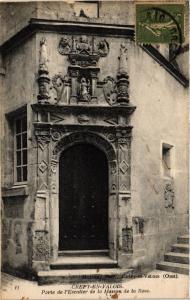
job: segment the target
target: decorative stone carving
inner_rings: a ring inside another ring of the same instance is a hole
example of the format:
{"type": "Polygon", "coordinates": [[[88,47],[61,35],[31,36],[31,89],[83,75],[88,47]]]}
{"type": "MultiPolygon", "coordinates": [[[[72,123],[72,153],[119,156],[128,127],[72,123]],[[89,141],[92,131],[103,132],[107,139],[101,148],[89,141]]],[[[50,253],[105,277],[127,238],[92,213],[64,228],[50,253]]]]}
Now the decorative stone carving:
{"type": "Polygon", "coordinates": [[[38,98],[38,102],[42,104],[44,103],[48,103],[49,101],[50,96],[49,95],[49,85],[50,81],[47,63],[48,63],[47,52],[47,50],[46,39],[44,38],[43,37],[40,43],[40,49],[39,62],[38,79],[39,91],[38,98]]]}
{"type": "Polygon", "coordinates": [[[71,38],[70,40],[68,36],[63,36],[60,41],[58,46],[58,50],[61,55],[67,55],[69,54],[71,50],[71,45],[72,43],[71,38]]]}
{"type": "Polygon", "coordinates": [[[39,166],[39,170],[43,173],[45,172],[48,167],[48,165],[46,161],[44,160],[42,160],[39,166]]]}
{"type": "Polygon", "coordinates": [[[116,104],[117,96],[117,88],[116,81],[111,77],[109,76],[104,79],[104,83],[103,90],[105,98],[109,105],[113,105],[116,104]]]}
{"type": "Polygon", "coordinates": [[[54,141],[58,141],[61,137],[61,133],[57,131],[55,131],[51,133],[52,140],[54,141]]]}
{"type": "Polygon", "coordinates": [[[78,94],[79,98],[79,101],[84,102],[90,102],[91,98],[90,91],[90,80],[88,78],[82,77],[80,80],[79,86],[79,90],[78,94]]]}
{"type": "Polygon", "coordinates": [[[38,145],[43,152],[46,146],[50,141],[50,136],[48,135],[36,135],[36,137],[38,145]]]}
{"type": "Polygon", "coordinates": [[[165,208],[170,208],[174,209],[174,200],[175,196],[173,183],[167,183],[165,186],[164,194],[165,204],[165,208]]]}
{"type": "Polygon", "coordinates": [[[59,43],[58,50],[61,55],[68,55],[69,61],[70,61],[72,65],[85,66],[95,66],[98,61],[100,57],[105,57],[109,52],[109,45],[108,43],[105,39],[98,41],[95,40],[94,37],[88,37],[85,35],[83,35],[79,37],[73,36],[72,37],[64,36],[61,38],[59,43]]]}
{"type": "Polygon", "coordinates": [[[52,159],[51,162],[51,168],[50,166],[51,172],[55,174],[57,169],[57,160],[52,159]]]}
{"type": "Polygon", "coordinates": [[[63,120],[64,122],[64,118],[62,114],[56,113],[51,113],[50,115],[50,119],[53,124],[62,122],[63,120]]]}
{"type": "Polygon", "coordinates": [[[111,163],[110,161],[111,173],[113,175],[117,173],[117,165],[115,161],[112,161],[111,163]]]}
{"type": "Polygon", "coordinates": [[[104,122],[105,122],[112,125],[117,125],[118,123],[117,117],[109,117],[105,119],[104,118],[104,122]]]}
{"type": "Polygon", "coordinates": [[[121,104],[125,104],[129,102],[129,96],[128,91],[129,83],[128,79],[129,77],[127,71],[127,58],[126,56],[127,50],[126,46],[123,42],[120,47],[119,67],[118,69],[117,80],[117,92],[118,90],[117,97],[117,103],[121,104]]]}
{"type": "Polygon", "coordinates": [[[57,104],[66,103],[68,103],[69,98],[69,94],[68,87],[70,85],[69,81],[69,77],[67,75],[63,76],[62,74],[56,74],[52,79],[53,88],[56,90],[57,96],[55,99],[57,104]]]}
{"type": "Polygon", "coordinates": [[[51,185],[51,190],[52,194],[56,194],[57,192],[57,187],[55,182],[52,182],[51,185]]]}
{"type": "Polygon", "coordinates": [[[39,231],[35,231],[34,240],[34,248],[33,259],[37,261],[45,261],[49,256],[49,249],[48,236],[48,232],[44,230],[37,230],[39,231]]]}
{"type": "Polygon", "coordinates": [[[116,134],[117,138],[119,144],[126,144],[127,147],[129,147],[128,144],[130,144],[131,133],[126,130],[127,129],[121,129],[123,130],[118,130],[116,134]]]}
{"type": "Polygon", "coordinates": [[[90,118],[86,115],[85,114],[81,114],[79,115],[78,116],[78,122],[81,124],[85,124],[89,123],[90,118]]]}
{"type": "Polygon", "coordinates": [[[97,51],[100,56],[103,57],[107,56],[109,52],[109,46],[108,42],[104,39],[100,41],[97,43],[97,51]]]}
{"type": "Polygon", "coordinates": [[[122,171],[122,172],[124,175],[127,171],[129,167],[129,166],[125,160],[123,160],[120,164],[119,166],[121,171],[122,171]]]}
{"type": "Polygon", "coordinates": [[[123,228],[122,231],[122,247],[125,252],[129,253],[133,253],[133,231],[132,227],[125,226],[127,227],[125,228],[123,228]]]}
{"type": "Polygon", "coordinates": [[[136,233],[139,234],[144,234],[144,225],[145,221],[143,217],[142,217],[136,216],[138,217],[133,217],[133,222],[135,225],[136,229],[136,233]]]}

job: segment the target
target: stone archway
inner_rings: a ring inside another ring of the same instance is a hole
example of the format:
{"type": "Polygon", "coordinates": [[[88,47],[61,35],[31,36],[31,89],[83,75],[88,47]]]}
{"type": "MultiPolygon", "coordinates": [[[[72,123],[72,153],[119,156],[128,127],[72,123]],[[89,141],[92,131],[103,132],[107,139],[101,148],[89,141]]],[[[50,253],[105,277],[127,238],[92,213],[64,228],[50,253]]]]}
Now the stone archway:
{"type": "Polygon", "coordinates": [[[52,163],[54,171],[51,177],[51,194],[50,217],[50,232],[51,230],[50,239],[52,257],[56,259],[58,254],[59,246],[59,186],[59,163],[61,154],[69,148],[76,145],[85,144],[91,145],[96,147],[100,152],[104,153],[107,160],[108,166],[108,232],[108,244],[109,254],[111,258],[116,259],[117,255],[117,214],[118,216],[117,208],[118,194],[117,179],[118,169],[115,150],[113,146],[101,136],[97,134],[89,132],[75,132],[67,135],[58,141],[55,146],[53,150],[52,163]],[[57,188],[54,187],[57,185],[57,188]]]}

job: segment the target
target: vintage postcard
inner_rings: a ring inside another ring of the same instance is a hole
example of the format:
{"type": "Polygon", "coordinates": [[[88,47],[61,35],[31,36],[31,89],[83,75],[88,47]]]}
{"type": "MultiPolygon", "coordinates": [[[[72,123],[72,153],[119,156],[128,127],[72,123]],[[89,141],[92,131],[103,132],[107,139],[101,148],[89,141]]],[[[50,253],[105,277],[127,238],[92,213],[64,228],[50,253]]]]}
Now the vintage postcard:
{"type": "Polygon", "coordinates": [[[116,0],[90,1],[65,0],[61,1],[8,1],[0,0],[0,80],[1,102],[1,279],[1,300],[12,300],[102,299],[189,299],[189,111],[189,1],[116,0]]]}

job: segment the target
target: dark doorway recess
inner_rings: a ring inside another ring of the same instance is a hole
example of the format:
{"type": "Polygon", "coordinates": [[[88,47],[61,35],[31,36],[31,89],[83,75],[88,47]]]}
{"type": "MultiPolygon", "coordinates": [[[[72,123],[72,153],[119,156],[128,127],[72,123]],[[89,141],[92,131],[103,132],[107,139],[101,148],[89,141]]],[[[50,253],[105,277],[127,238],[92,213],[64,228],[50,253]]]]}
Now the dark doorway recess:
{"type": "Polygon", "coordinates": [[[59,170],[59,250],[87,250],[108,249],[108,162],[105,154],[95,146],[88,144],[77,144],[62,152],[60,159],[59,170]]]}

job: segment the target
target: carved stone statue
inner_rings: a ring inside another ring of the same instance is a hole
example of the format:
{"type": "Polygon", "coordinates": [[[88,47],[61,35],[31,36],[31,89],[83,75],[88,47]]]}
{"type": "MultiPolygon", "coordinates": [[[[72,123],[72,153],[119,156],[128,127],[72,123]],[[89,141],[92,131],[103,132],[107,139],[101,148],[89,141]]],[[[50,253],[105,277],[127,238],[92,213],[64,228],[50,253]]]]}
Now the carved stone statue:
{"type": "Polygon", "coordinates": [[[55,99],[57,104],[68,103],[68,95],[69,77],[67,75],[63,76],[62,74],[57,74],[52,78],[53,88],[56,90],[57,96],[55,99]]]}
{"type": "Polygon", "coordinates": [[[127,74],[128,70],[127,61],[127,49],[125,44],[123,42],[120,47],[119,65],[118,74],[127,74]]]}
{"type": "Polygon", "coordinates": [[[41,38],[43,39],[40,42],[40,49],[39,64],[39,70],[44,71],[48,71],[48,67],[47,64],[48,62],[47,47],[46,39],[45,38],[41,38]]]}
{"type": "Polygon", "coordinates": [[[46,40],[47,39],[43,38],[42,39],[40,42],[40,51],[39,60],[38,79],[39,90],[38,99],[39,103],[49,103],[49,97],[50,99],[49,92],[49,85],[50,81],[48,69],[48,64],[47,66],[48,61],[47,48],[46,40]]]}
{"type": "Polygon", "coordinates": [[[89,93],[90,87],[90,81],[84,77],[82,77],[80,83],[80,90],[79,94],[80,98],[79,100],[87,102],[89,102],[91,98],[89,93]]]}
{"type": "Polygon", "coordinates": [[[89,52],[91,51],[92,47],[90,44],[88,39],[87,36],[83,35],[82,35],[79,40],[79,42],[77,42],[76,49],[80,52],[86,51],[89,52]]]}
{"type": "Polygon", "coordinates": [[[118,92],[117,99],[118,104],[126,105],[129,101],[129,97],[128,90],[129,83],[128,78],[129,78],[127,70],[127,59],[126,55],[127,49],[125,44],[123,42],[120,47],[119,65],[117,77],[117,88],[118,92]]]}

